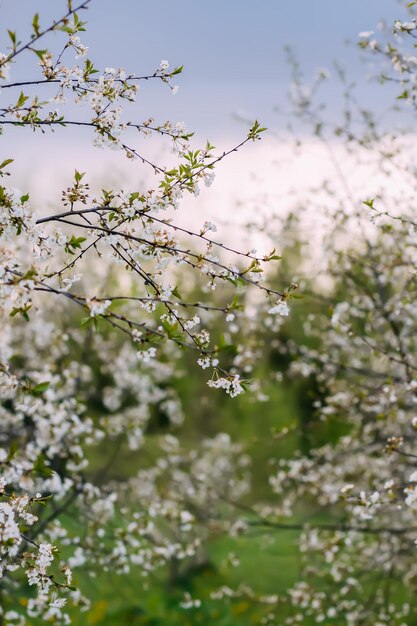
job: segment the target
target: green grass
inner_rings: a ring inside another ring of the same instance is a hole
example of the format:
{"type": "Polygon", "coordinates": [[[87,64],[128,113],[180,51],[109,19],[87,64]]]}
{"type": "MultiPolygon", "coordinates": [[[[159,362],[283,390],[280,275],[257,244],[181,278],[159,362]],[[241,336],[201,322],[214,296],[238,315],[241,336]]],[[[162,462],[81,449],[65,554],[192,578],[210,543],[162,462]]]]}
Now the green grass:
{"type": "Polygon", "coordinates": [[[298,562],[295,532],[281,532],[272,534],[260,534],[250,537],[221,537],[208,542],[208,555],[210,564],[179,579],[175,585],[169,585],[166,572],[161,572],[145,581],[135,568],[127,575],[120,576],[104,573],[95,579],[86,579],[81,573],[79,581],[92,601],[92,608],[86,613],[74,614],[73,625],[78,626],[93,624],[110,626],[135,625],[145,624],[154,626],[198,624],[215,624],[234,626],[258,623],[266,610],[265,606],[240,598],[229,603],[216,601],[209,597],[210,592],[224,585],[236,589],[242,582],[261,594],[271,594],[282,593],[291,584],[297,580],[298,562]],[[196,597],[203,599],[201,608],[185,609],[180,606],[185,591],[196,597]],[[226,564],[227,555],[231,552],[239,556],[240,563],[236,568],[226,564]]]}

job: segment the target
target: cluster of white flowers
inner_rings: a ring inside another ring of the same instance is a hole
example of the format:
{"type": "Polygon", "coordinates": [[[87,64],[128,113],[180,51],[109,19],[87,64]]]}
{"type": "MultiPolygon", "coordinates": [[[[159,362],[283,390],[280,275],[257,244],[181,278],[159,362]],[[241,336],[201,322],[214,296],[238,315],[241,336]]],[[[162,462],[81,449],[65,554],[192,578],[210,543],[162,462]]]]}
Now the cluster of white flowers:
{"type": "Polygon", "coordinates": [[[213,222],[207,221],[205,222],[204,222],[202,231],[200,232],[204,233],[208,231],[216,232],[217,230],[217,226],[213,222]]]}
{"type": "Polygon", "coordinates": [[[199,325],[201,321],[199,316],[198,315],[194,315],[193,318],[190,319],[185,321],[184,324],[184,328],[188,330],[190,330],[196,326],[199,325]]]}
{"type": "Polygon", "coordinates": [[[71,34],[69,41],[71,45],[76,52],[75,58],[77,59],[86,57],[88,51],[88,47],[82,44],[78,35],[73,34],[72,36],[71,34]]]}
{"type": "Polygon", "coordinates": [[[34,226],[32,212],[28,202],[28,197],[21,195],[18,189],[14,188],[2,187],[3,191],[1,199],[0,210],[0,233],[3,239],[7,241],[21,232],[24,228],[32,231],[34,226]]]}
{"type": "Polygon", "coordinates": [[[156,354],[156,349],[155,347],[151,347],[146,350],[140,351],[137,352],[137,356],[138,360],[145,362],[143,363],[148,363],[153,359],[155,358],[156,354]]]}
{"type": "Polygon", "coordinates": [[[214,388],[221,389],[225,390],[228,395],[233,398],[240,394],[244,392],[244,388],[241,383],[240,375],[236,374],[232,376],[226,377],[220,376],[214,379],[208,381],[208,386],[214,388]]]}
{"type": "Polygon", "coordinates": [[[410,32],[416,29],[417,29],[417,25],[415,20],[410,21],[410,22],[398,20],[396,20],[394,24],[394,32],[401,32],[403,31],[410,32]]]}
{"type": "Polygon", "coordinates": [[[104,314],[107,310],[111,304],[110,300],[104,300],[100,301],[95,299],[87,299],[86,302],[90,312],[90,316],[93,317],[99,316],[104,314]]]}
{"type": "Polygon", "coordinates": [[[121,144],[120,136],[127,126],[119,121],[122,110],[121,107],[117,107],[112,110],[107,110],[96,118],[94,122],[97,132],[94,138],[94,145],[97,147],[107,146],[115,150],[120,149],[121,144]]]}
{"type": "Polygon", "coordinates": [[[284,317],[288,316],[290,311],[287,302],[284,300],[282,300],[270,308],[268,312],[271,314],[277,314],[284,317]]]}
{"type": "Polygon", "coordinates": [[[392,73],[389,68],[384,67],[381,73],[381,78],[385,80],[389,79],[394,81],[399,84],[401,91],[398,98],[409,103],[415,108],[417,103],[417,77],[415,71],[417,60],[413,41],[417,27],[416,19],[410,21],[396,20],[393,26],[392,31],[394,37],[394,41],[378,41],[374,36],[373,31],[366,31],[359,34],[360,39],[359,43],[362,48],[369,49],[375,53],[390,61],[392,73]]]}

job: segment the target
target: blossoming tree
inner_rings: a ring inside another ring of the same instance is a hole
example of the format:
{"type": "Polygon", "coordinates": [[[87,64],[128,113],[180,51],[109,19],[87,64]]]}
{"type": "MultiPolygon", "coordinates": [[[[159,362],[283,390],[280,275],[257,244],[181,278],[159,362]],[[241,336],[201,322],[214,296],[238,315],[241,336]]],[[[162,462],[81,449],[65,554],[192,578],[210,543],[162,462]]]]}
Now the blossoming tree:
{"type": "Polygon", "coordinates": [[[246,490],[245,461],[226,435],[202,442],[200,455],[182,453],[174,436],[161,438],[162,459],[122,486],[106,479],[115,457],[92,471],[91,450],[115,441],[134,450],[142,446],[149,423],[157,409],[174,425],[182,422],[182,409],[171,382],[175,378],[177,357],[186,349],[194,352],[196,366],[209,371],[208,384],[234,397],[243,391],[247,382],[239,370],[239,359],[221,335],[212,331],[218,318],[244,318],[246,293],[256,290],[263,295],[261,308],[286,315],[288,291],[275,291],[262,282],[263,265],[277,258],[275,251],[260,257],[253,251],[237,251],[213,237],[216,226],[207,220],[197,232],[178,226],[173,217],[184,194],[198,194],[199,184],[211,185],[216,166],[231,153],[259,138],[263,128],[256,122],[241,143],[218,155],[210,142],[200,149],[191,145],[192,135],[181,123],[129,120],[122,104],[133,109],[141,83],[163,82],[174,94],[178,88],[173,83],[183,68],[171,69],[164,59],[153,73],[141,75],[114,68],[97,69],[80,37],[91,0],[68,4],[64,15],[45,25],[37,13],[31,19],[32,35],[22,42],[18,32],[8,31],[9,44],[0,57],[1,97],[0,126],[6,138],[10,126],[38,133],[41,152],[41,134],[57,129],[69,133],[74,126],[93,130],[95,146],[114,149],[154,173],[155,181],[149,189],[90,191],[86,172],[75,171],[72,182],[62,193],[62,202],[52,214],[31,206],[30,194],[13,187],[13,162],[6,153],[0,165],[0,322],[0,484],[1,624],[24,624],[36,617],[49,623],[69,623],[68,606],[88,607],[88,600],[74,582],[73,569],[82,566],[94,576],[97,569],[124,572],[137,567],[145,577],[162,565],[179,563],[200,551],[202,538],[195,528],[204,525],[202,510],[210,502],[213,516],[220,497],[232,491],[235,497],[246,490]],[[167,140],[176,154],[177,164],[171,168],[151,161],[137,149],[135,137],[154,136],[167,140]],[[178,277],[184,273],[204,289],[202,301],[188,301],[178,277]],[[12,78],[24,55],[34,62],[33,73],[24,80],[12,78]],[[173,486],[159,494],[157,484],[170,471],[173,486]],[[225,284],[223,303],[213,303],[211,293],[225,284]],[[59,50],[49,40],[53,33],[61,36],[59,50]],[[220,462],[221,473],[208,472],[220,462]]]}
{"type": "Polygon", "coordinates": [[[302,563],[299,580],[285,592],[263,598],[268,607],[264,623],[273,624],[409,625],[416,621],[416,473],[416,260],[416,170],[414,162],[415,128],[412,121],[416,105],[415,93],[417,60],[414,54],[417,27],[415,19],[402,20],[376,34],[370,31],[359,34],[359,47],[371,56],[381,82],[393,85],[398,99],[385,124],[378,121],[373,110],[361,104],[342,69],[336,68],[346,98],[340,122],[332,125],[317,102],[319,86],[328,76],[321,71],[312,86],[304,83],[296,62],[291,90],[292,105],[305,127],[311,130],[309,141],[328,158],[329,170],[323,177],[322,189],[308,192],[306,221],[315,210],[322,218],[320,238],[303,240],[303,210],[298,204],[280,232],[289,248],[301,249],[301,258],[296,269],[304,298],[299,317],[300,332],[297,340],[281,331],[271,342],[273,352],[287,355],[291,365],[283,374],[287,380],[314,380],[313,417],[299,428],[303,439],[294,458],[276,458],[278,467],[269,480],[276,499],[258,506],[245,518],[249,529],[261,527],[271,533],[296,532],[302,563]],[[360,187],[355,180],[359,170],[364,181],[360,187]]]}

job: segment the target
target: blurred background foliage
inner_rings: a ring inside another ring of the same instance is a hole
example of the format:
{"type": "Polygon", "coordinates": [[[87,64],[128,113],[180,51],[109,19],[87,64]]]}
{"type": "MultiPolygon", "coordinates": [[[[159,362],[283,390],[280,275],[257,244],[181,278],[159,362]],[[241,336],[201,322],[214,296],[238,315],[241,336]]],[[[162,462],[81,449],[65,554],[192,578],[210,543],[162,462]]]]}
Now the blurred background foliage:
{"type": "MultiPolygon", "coordinates": [[[[178,377],[171,383],[181,400],[185,419],[182,425],[174,426],[157,405],[148,424],[144,446],[136,451],[129,450],[118,436],[89,451],[90,464],[85,476],[100,483],[100,472],[106,472],[105,479],[123,483],[143,468],[150,467],[161,453],[158,443],[161,434],[174,434],[185,449],[196,449],[200,442],[219,433],[227,433],[233,442],[238,442],[250,459],[251,489],[239,502],[239,513],[246,512],[250,520],[252,505],[273,503],[275,497],[268,483],[269,476],[276,470],[279,459],[293,457],[299,452],[307,456],[311,448],[336,440],[345,429],[334,417],[327,422],[319,421],[315,413],[315,402],[325,402],[326,390],[313,376],[288,375],[292,358],[288,345],[306,345],[317,348],[317,338],[306,336],[303,326],[306,315],[317,309],[331,316],[333,300],[343,298],[343,289],[335,285],[333,297],[309,299],[306,284],[303,297],[291,301],[291,314],[275,333],[255,323],[251,331],[260,334],[254,339],[262,353],[252,374],[254,381],[247,392],[234,399],[221,392],[208,389],[206,372],[195,365],[196,355],[185,351],[178,362],[178,377]],[[263,381],[259,389],[255,381],[263,381]]],[[[267,623],[268,606],[253,599],[250,590],[245,601],[244,585],[260,594],[281,594],[299,579],[301,563],[298,545],[299,531],[255,527],[241,536],[228,536],[211,524],[205,545],[205,558],[184,563],[178,568],[159,569],[144,579],[139,567],[126,574],[102,571],[96,578],[83,574],[83,568],[76,568],[75,581],[92,601],[91,609],[84,613],[74,612],[73,623],[77,625],[166,625],[217,624],[226,626],[267,623]],[[240,589],[239,598],[217,600],[211,595],[220,588],[240,589]],[[184,596],[201,599],[201,606],[184,608],[184,596]]],[[[103,402],[103,389],[111,382],[94,350],[88,349],[93,343],[94,328],[90,326],[80,345],[74,344],[74,352],[84,349],[85,363],[92,367],[94,380],[88,382],[88,413],[100,421],[108,410],[103,402]]],[[[293,273],[301,259],[301,245],[291,244],[271,281],[277,285],[288,283],[289,267],[293,273]]],[[[332,518],[332,512],[315,514],[314,506],[304,501],[299,512],[300,518],[316,521],[332,518]]],[[[188,301],[201,301],[200,287],[196,285],[189,287],[188,301]]],[[[62,519],[62,523],[70,525],[79,523],[70,510],[62,519]]],[[[223,301],[227,294],[213,292],[213,305],[218,298],[223,301]]],[[[188,285],[189,277],[185,270],[179,284],[188,285]]],[[[215,330],[221,335],[226,329],[220,327],[215,330]]],[[[66,323],[75,324],[70,315],[66,323]]],[[[109,331],[104,327],[99,330],[104,334],[109,331]]]]}

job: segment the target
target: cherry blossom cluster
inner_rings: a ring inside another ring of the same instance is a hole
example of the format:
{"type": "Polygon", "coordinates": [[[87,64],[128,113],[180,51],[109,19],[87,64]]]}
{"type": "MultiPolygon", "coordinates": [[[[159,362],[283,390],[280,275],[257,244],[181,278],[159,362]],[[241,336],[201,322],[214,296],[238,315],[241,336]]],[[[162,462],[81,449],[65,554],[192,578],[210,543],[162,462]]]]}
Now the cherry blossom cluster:
{"type": "Polygon", "coordinates": [[[416,18],[406,20],[396,20],[391,30],[392,36],[382,31],[376,34],[372,31],[365,31],[360,34],[359,46],[374,53],[385,60],[380,75],[381,81],[388,81],[396,83],[401,91],[397,97],[409,103],[414,109],[416,105],[416,77],[417,59],[414,41],[416,37],[417,26],[416,18]]]}

